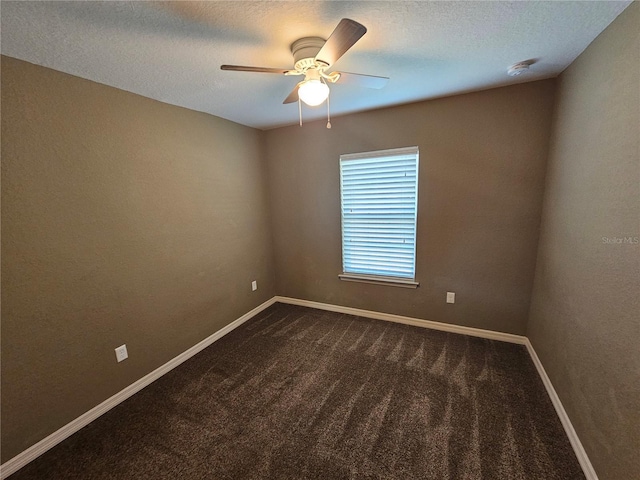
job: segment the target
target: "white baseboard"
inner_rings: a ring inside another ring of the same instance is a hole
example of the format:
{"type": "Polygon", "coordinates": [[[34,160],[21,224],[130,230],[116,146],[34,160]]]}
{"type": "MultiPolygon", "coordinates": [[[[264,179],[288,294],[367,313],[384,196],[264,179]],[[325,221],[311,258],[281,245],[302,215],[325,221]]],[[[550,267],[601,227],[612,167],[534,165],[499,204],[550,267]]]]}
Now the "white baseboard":
{"type": "Polygon", "coordinates": [[[403,316],[323,303],[280,296],[275,296],[247,313],[129,386],[0,466],[0,479],[4,479],[67,438],[94,420],[216,341],[271,305],[277,302],[360,316],[449,332],[462,334],[494,340],[525,345],[540,376],[559,417],[585,475],[587,480],[598,480],[596,473],[547,374],[528,338],[523,336],[449,324],[403,316]]]}
{"type": "Polygon", "coordinates": [[[597,475],[577,434],[543,366],[528,337],[525,344],[535,366],[542,380],[559,418],[562,424],[584,473],[587,480],[598,480],[597,475]]]}
{"type": "Polygon", "coordinates": [[[455,325],[420,319],[329,304],[286,297],[275,296],[277,302],[285,303],[341,313],[349,314],[421,327],[462,334],[495,340],[525,345],[540,376],[563,426],[587,480],[598,480],[597,475],[550,380],[532,345],[527,337],[499,332],[455,325]]]}
{"type": "Polygon", "coordinates": [[[354,315],[381,320],[427,328],[495,340],[525,345],[528,341],[526,337],[518,335],[450,324],[415,318],[348,307],[297,299],[288,297],[275,296],[276,301],[283,303],[354,315]]]}
{"type": "Polygon", "coordinates": [[[6,462],[0,466],[0,479],[4,479],[58,444],[148,385],[198,353],[260,312],[276,302],[275,296],[273,297],[187,350],[148,374],[61,428],[6,462]]]}

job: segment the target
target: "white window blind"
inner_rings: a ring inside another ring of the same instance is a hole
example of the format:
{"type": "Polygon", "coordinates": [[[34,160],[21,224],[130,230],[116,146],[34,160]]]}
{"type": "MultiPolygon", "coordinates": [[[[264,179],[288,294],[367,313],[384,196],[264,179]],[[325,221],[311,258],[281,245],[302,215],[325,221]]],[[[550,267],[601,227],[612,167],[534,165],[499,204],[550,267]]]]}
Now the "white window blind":
{"type": "Polygon", "coordinates": [[[402,279],[413,281],[415,276],[416,234],[418,175],[418,147],[405,148],[357,154],[341,155],[340,161],[343,262],[343,275],[353,274],[385,280],[402,279]]]}

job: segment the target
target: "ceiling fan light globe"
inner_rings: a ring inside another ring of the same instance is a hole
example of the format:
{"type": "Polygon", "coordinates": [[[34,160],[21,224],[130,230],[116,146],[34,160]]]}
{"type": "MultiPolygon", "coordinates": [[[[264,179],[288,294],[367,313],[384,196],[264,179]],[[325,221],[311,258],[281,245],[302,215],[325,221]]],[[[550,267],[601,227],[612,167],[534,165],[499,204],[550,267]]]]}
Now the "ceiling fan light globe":
{"type": "Polygon", "coordinates": [[[298,90],[298,94],[301,101],[310,106],[318,106],[326,100],[329,94],[329,87],[321,81],[316,79],[303,81],[298,90]]]}

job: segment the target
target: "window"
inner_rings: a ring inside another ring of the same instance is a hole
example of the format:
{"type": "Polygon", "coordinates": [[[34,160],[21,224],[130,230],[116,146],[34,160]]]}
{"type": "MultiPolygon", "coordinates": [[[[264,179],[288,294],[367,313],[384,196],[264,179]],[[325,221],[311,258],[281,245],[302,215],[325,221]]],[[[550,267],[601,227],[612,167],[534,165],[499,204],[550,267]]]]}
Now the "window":
{"type": "Polygon", "coordinates": [[[418,172],[418,147],[409,147],[397,149],[342,155],[340,161],[343,272],[339,277],[345,280],[387,284],[414,288],[418,286],[415,280],[416,235],[418,172]]]}

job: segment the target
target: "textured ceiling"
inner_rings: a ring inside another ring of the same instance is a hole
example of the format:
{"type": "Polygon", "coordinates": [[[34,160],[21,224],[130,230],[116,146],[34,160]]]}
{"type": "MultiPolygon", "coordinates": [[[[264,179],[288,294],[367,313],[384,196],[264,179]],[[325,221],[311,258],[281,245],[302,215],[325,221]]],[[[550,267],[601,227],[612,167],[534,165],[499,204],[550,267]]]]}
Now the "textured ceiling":
{"type": "MultiPolygon", "coordinates": [[[[109,2],[1,1],[1,53],[169,103],[216,115],[252,127],[269,128],[298,122],[298,104],[281,104],[300,78],[266,74],[220,71],[220,64],[232,64],[292,68],[289,46],[295,40],[306,35],[327,38],[342,17],[351,18],[365,25],[369,32],[334,65],[336,70],[392,77],[382,90],[371,90],[348,85],[332,85],[331,102],[332,115],[382,107],[514,83],[554,77],[567,67],[631,1],[415,2],[334,1],[284,2],[211,1],[207,2],[109,2]],[[518,77],[507,77],[507,66],[523,60],[535,60],[529,73],[518,77]]],[[[302,108],[304,119],[325,117],[326,106],[302,108]]]]}

